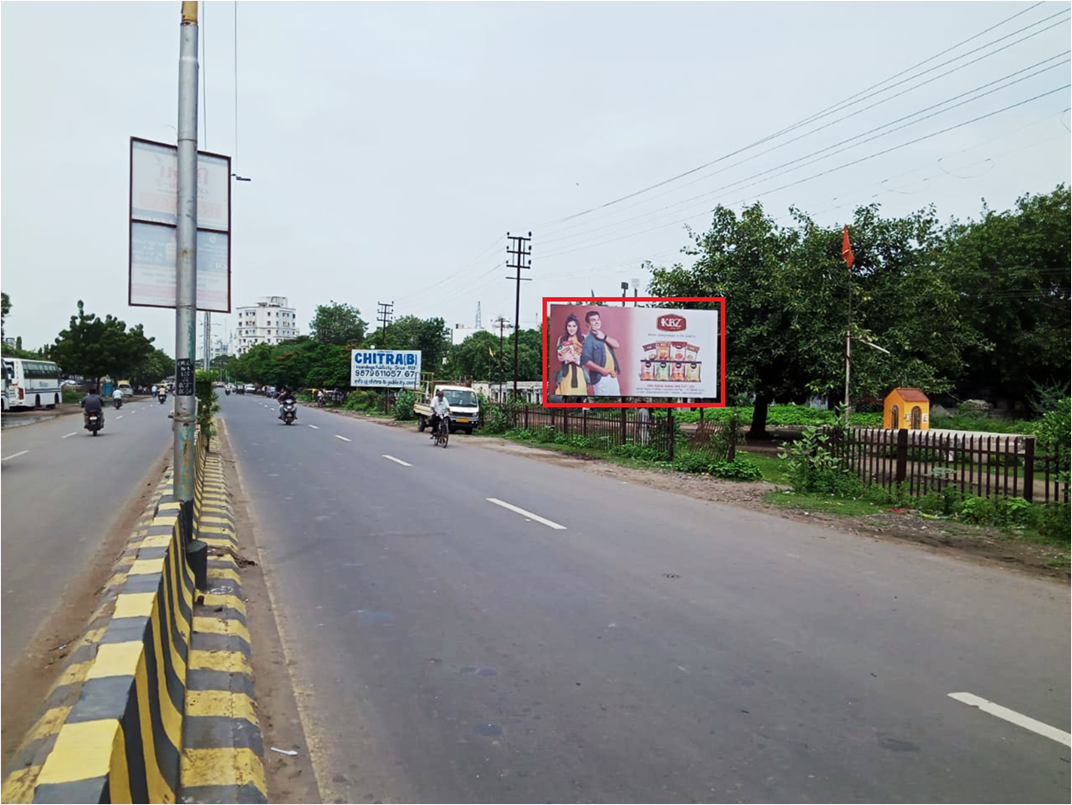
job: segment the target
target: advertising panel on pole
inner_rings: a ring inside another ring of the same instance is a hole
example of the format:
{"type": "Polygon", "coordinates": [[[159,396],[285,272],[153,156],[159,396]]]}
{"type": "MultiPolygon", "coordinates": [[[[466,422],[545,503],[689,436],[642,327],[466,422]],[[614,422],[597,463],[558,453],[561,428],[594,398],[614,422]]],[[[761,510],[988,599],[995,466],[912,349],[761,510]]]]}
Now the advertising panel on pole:
{"type": "MultiPolygon", "coordinates": [[[[132,137],[130,156],[130,208],[128,305],[174,308],[176,288],[177,174],[177,146],[132,137]]],[[[231,311],[230,286],[231,243],[230,238],[230,204],[231,178],[230,157],[199,151],[197,174],[198,211],[197,218],[197,310],[227,313],[231,311]]]]}
{"type": "Polygon", "coordinates": [[[662,407],[685,405],[724,406],[725,348],[724,298],[647,298],[628,301],[668,305],[658,307],[620,306],[621,298],[608,297],[579,302],[557,298],[544,298],[544,399],[564,397],[563,402],[544,402],[549,406],[622,406],[621,397],[641,397],[657,400],[688,399],[687,403],[660,402],[652,404],[662,407]],[[689,308],[684,305],[703,303],[705,308],[689,308]],[[568,400],[584,397],[588,402],[568,400]]]}
{"type": "Polygon", "coordinates": [[[421,351],[400,350],[356,349],[351,351],[351,386],[358,388],[364,387],[379,388],[418,388],[420,383],[421,359],[421,351]]]}

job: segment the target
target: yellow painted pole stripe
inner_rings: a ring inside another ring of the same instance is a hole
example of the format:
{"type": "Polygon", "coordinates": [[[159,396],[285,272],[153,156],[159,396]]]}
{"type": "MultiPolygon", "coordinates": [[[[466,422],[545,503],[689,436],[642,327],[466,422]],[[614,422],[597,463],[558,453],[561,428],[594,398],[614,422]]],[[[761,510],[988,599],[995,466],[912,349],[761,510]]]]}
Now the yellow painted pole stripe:
{"type": "Polygon", "coordinates": [[[4,780],[3,785],[0,789],[0,801],[7,803],[31,803],[33,799],[34,789],[41,767],[36,765],[15,770],[4,780]]]}
{"type": "Polygon", "coordinates": [[[221,568],[215,568],[209,567],[207,576],[210,581],[214,581],[231,580],[237,583],[241,583],[237,570],[221,568]]]}
{"type": "Polygon", "coordinates": [[[126,676],[133,676],[142,658],[144,643],[140,640],[103,644],[98,648],[97,655],[92,666],[86,675],[86,680],[93,679],[126,676]]]}
{"type": "Polygon", "coordinates": [[[114,718],[67,724],[59,733],[54,747],[44,763],[37,781],[37,785],[66,783],[109,775],[116,734],[121,731],[119,721],[114,718]]]}
{"type": "Polygon", "coordinates": [[[247,627],[235,619],[229,619],[197,616],[194,620],[194,631],[198,633],[230,636],[233,635],[242,638],[246,643],[251,645],[251,640],[247,627]]]}
{"type": "Polygon", "coordinates": [[[255,786],[264,794],[265,788],[263,763],[253,750],[248,748],[217,748],[215,749],[188,749],[184,751],[182,763],[182,777],[184,787],[231,785],[236,786],[251,784],[255,786]]]}
{"type": "Polygon", "coordinates": [[[256,714],[256,708],[254,702],[246,693],[235,693],[225,690],[207,690],[193,691],[187,691],[186,708],[186,716],[199,717],[214,716],[245,719],[255,726],[259,724],[256,714]]]}
{"type": "Polygon", "coordinates": [[[252,675],[252,670],[247,657],[243,652],[223,651],[190,650],[189,669],[221,671],[229,673],[238,672],[252,675]]]}
{"type": "Polygon", "coordinates": [[[117,597],[113,618],[148,617],[151,613],[153,600],[156,593],[127,593],[117,597]]]}
{"type": "Polygon", "coordinates": [[[244,603],[239,597],[231,594],[218,594],[206,593],[204,596],[204,604],[206,608],[214,609],[220,607],[229,607],[234,609],[245,615],[246,611],[244,603]]]}

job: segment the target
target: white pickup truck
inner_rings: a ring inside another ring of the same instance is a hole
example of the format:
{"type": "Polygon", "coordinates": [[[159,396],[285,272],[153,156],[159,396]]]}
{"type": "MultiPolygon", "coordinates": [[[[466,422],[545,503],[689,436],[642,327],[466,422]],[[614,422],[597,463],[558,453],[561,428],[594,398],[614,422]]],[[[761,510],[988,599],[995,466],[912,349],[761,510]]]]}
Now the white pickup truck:
{"type": "Polygon", "coordinates": [[[427,387],[415,403],[413,409],[418,421],[418,431],[423,432],[430,424],[432,416],[432,399],[437,391],[442,389],[450,409],[451,423],[451,432],[462,430],[469,435],[478,426],[480,417],[479,398],[472,388],[466,386],[442,384],[432,384],[427,387]]]}

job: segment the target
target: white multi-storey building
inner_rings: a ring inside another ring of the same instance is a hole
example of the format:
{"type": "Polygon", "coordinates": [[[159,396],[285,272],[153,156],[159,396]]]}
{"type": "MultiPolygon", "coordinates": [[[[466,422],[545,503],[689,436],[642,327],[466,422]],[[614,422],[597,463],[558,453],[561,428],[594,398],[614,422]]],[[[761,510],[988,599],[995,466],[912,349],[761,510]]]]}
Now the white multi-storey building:
{"type": "Polygon", "coordinates": [[[299,335],[295,309],[288,306],[288,298],[279,296],[260,297],[256,305],[236,307],[238,318],[231,345],[231,354],[242,355],[252,347],[260,343],[277,344],[286,340],[295,338],[299,335]]]}

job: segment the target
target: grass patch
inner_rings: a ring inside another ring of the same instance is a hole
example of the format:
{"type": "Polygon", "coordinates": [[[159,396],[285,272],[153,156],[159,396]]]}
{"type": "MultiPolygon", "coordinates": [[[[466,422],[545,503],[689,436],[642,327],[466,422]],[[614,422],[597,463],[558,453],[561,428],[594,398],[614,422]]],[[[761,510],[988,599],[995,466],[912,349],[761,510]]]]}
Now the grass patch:
{"type": "Polygon", "coordinates": [[[828,494],[809,494],[786,491],[776,491],[765,494],[762,499],[766,503],[785,508],[798,509],[808,513],[818,511],[848,516],[864,516],[880,513],[889,508],[866,500],[844,498],[828,494]]]}
{"type": "Polygon", "coordinates": [[[753,452],[738,448],[737,455],[744,455],[762,471],[764,481],[782,485],[786,485],[791,483],[785,462],[770,454],[753,452]]]}

